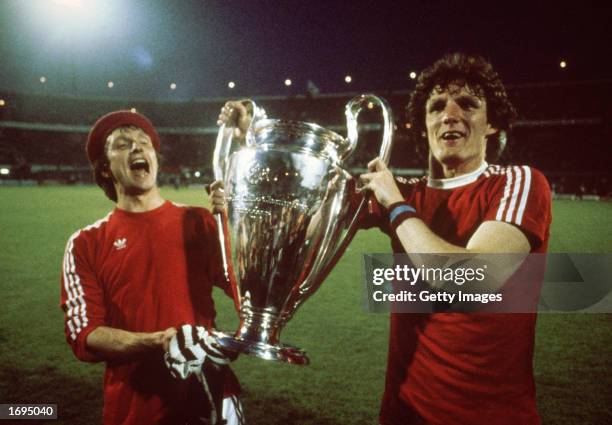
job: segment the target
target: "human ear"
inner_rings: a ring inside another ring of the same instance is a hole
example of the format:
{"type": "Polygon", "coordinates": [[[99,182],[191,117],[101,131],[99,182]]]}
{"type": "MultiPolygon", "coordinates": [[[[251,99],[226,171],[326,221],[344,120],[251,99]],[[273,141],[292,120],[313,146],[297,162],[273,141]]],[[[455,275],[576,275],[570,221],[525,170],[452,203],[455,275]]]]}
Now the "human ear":
{"type": "Polygon", "coordinates": [[[102,163],[100,173],[104,178],[110,178],[111,176],[110,168],[109,167],[109,163],[105,161],[105,162],[102,163]]]}
{"type": "Polygon", "coordinates": [[[498,132],[498,129],[497,129],[493,127],[489,124],[487,124],[486,136],[489,136],[494,134],[498,132]]]}

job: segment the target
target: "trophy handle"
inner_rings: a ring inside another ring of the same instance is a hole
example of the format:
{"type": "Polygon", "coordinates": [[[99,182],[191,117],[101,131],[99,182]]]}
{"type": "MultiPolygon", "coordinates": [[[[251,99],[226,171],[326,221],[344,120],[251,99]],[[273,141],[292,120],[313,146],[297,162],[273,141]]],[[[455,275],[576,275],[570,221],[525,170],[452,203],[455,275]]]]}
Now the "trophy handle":
{"type": "MultiPolygon", "coordinates": [[[[345,113],[347,120],[347,138],[350,144],[348,151],[350,153],[356,149],[358,141],[358,124],[357,119],[361,111],[366,107],[371,109],[374,103],[380,106],[383,119],[383,136],[378,155],[385,164],[388,164],[393,141],[394,124],[392,111],[386,100],[373,94],[364,94],[355,97],[348,102],[345,108],[345,113]]],[[[340,258],[352,240],[357,230],[358,221],[366,204],[371,201],[369,196],[363,196],[354,213],[349,225],[347,227],[343,238],[341,239],[329,260],[325,265],[321,273],[321,282],[326,278],[340,258]]],[[[346,175],[350,175],[347,171],[343,171],[346,175]]],[[[348,194],[349,197],[354,194],[348,194]]]]}
{"type": "MultiPolygon", "coordinates": [[[[233,127],[227,127],[224,122],[220,127],[217,136],[215,148],[213,155],[213,170],[215,180],[224,180],[228,160],[232,143],[233,135],[233,127]]],[[[253,133],[252,132],[253,125],[257,120],[265,118],[266,114],[264,109],[257,106],[255,102],[249,99],[239,101],[248,108],[250,105],[253,115],[245,136],[245,140],[246,146],[250,146],[254,143],[253,138],[248,136],[253,133]]]]}
{"type": "MultiPolygon", "coordinates": [[[[319,287],[336,264],[352,240],[357,230],[358,222],[364,208],[371,200],[369,196],[357,195],[354,191],[355,186],[348,183],[353,177],[343,168],[338,166],[337,171],[341,178],[343,189],[339,191],[333,202],[332,208],[338,211],[342,210],[341,204],[345,202],[356,205],[356,208],[351,207],[349,213],[352,217],[349,221],[341,220],[344,224],[334,220],[330,221],[324,233],[326,235],[321,243],[321,251],[332,250],[325,260],[315,265],[300,287],[298,292],[286,303],[293,306],[292,312],[312,294],[319,287]],[[337,244],[332,243],[334,236],[340,229],[336,226],[342,226],[343,234],[337,244]],[[358,196],[362,199],[352,197],[358,196]],[[356,199],[352,203],[351,199],[356,199]]],[[[384,123],[383,137],[379,151],[379,156],[387,165],[392,147],[393,138],[393,118],[391,109],[385,100],[372,94],[364,94],[351,99],[346,106],[347,128],[349,147],[343,158],[355,150],[358,142],[358,132],[357,119],[360,112],[366,107],[371,108],[370,103],[379,105],[381,109],[384,123]]]]}
{"type": "MultiPolygon", "coordinates": [[[[240,299],[235,275],[233,269],[229,236],[229,231],[227,215],[227,211],[215,213],[222,258],[224,274],[227,282],[231,285],[234,297],[234,301],[236,309],[240,309],[240,299]]],[[[233,127],[227,127],[224,122],[219,129],[213,155],[213,171],[215,181],[220,180],[225,181],[226,172],[233,138],[233,127]]],[[[253,145],[253,140],[250,136],[254,122],[259,119],[265,118],[265,111],[257,106],[253,100],[245,99],[240,102],[246,106],[251,106],[253,115],[245,138],[247,147],[253,145]]]]}
{"type": "Polygon", "coordinates": [[[358,141],[358,126],[357,119],[361,111],[366,107],[371,108],[375,104],[380,106],[383,117],[383,137],[379,152],[379,156],[386,165],[388,163],[392,145],[393,127],[394,126],[391,108],[384,99],[372,94],[364,94],[355,97],[348,102],[345,109],[345,113],[347,121],[347,138],[349,142],[349,146],[348,153],[353,152],[357,145],[358,141]]]}

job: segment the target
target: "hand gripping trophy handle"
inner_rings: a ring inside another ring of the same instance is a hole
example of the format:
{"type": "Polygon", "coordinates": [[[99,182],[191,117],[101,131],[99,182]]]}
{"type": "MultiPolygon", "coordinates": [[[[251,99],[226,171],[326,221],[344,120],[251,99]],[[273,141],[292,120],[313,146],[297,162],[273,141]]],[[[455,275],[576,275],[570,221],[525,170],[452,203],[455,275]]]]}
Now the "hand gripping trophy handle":
{"type": "MultiPolygon", "coordinates": [[[[235,308],[239,311],[240,305],[240,299],[237,288],[232,262],[232,258],[229,244],[228,231],[227,211],[215,212],[216,220],[223,264],[222,264],[226,281],[231,285],[234,297],[235,308]]],[[[215,181],[224,181],[233,139],[234,128],[222,123],[219,129],[213,154],[213,171],[215,181]]],[[[252,116],[249,128],[249,132],[255,121],[266,116],[264,109],[257,106],[254,101],[247,99],[240,102],[251,110],[252,116]]],[[[250,142],[249,138],[245,136],[245,144],[248,146],[250,142]]]]}
{"type": "Polygon", "coordinates": [[[390,109],[384,99],[368,94],[353,98],[346,106],[348,137],[344,137],[334,132],[312,123],[266,119],[262,110],[251,101],[242,102],[252,109],[253,115],[243,146],[230,154],[234,129],[221,125],[214,152],[213,165],[216,180],[224,180],[228,207],[216,217],[226,277],[232,287],[236,307],[239,311],[240,325],[233,335],[216,332],[219,343],[225,348],[272,360],[284,361],[295,364],[307,364],[309,360],[301,349],[280,342],[280,333],[297,308],[318,288],[342,255],[357,230],[359,218],[368,200],[355,194],[352,178],[342,167],[345,159],[355,151],[358,143],[358,115],[364,109],[380,106],[384,121],[382,143],[378,154],[384,162],[388,161],[392,142],[393,122],[390,109]]]}
{"type": "MultiPolygon", "coordinates": [[[[392,146],[394,125],[391,108],[384,99],[372,94],[364,94],[355,97],[348,102],[345,108],[345,112],[347,123],[347,138],[350,144],[350,153],[356,149],[358,142],[358,117],[360,112],[366,107],[370,109],[375,105],[380,107],[383,118],[383,133],[381,145],[379,149],[378,157],[388,166],[392,146]]],[[[362,210],[368,201],[368,196],[364,196],[361,200],[353,219],[348,227],[346,235],[338,245],[336,252],[332,257],[322,274],[325,276],[329,273],[352,239],[357,229],[357,222],[362,210]]]]}
{"type": "MultiPolygon", "coordinates": [[[[322,262],[314,266],[311,272],[301,285],[299,295],[289,300],[288,304],[293,303],[292,310],[295,311],[299,305],[305,301],[309,295],[315,292],[332,270],[352,240],[358,228],[359,218],[367,204],[374,201],[371,195],[367,194],[359,200],[357,208],[351,213],[352,219],[346,224],[342,230],[343,235],[339,239],[331,254],[321,256],[322,262]]],[[[377,104],[380,108],[383,119],[383,134],[378,156],[386,165],[389,161],[393,140],[394,125],[392,111],[386,100],[372,94],[364,94],[352,98],[345,107],[345,112],[347,127],[347,138],[349,145],[345,157],[354,152],[357,147],[359,139],[358,130],[358,116],[364,108],[371,109],[377,104]]],[[[326,239],[333,239],[338,230],[334,231],[326,231],[326,239]]],[[[324,241],[321,246],[331,246],[334,244],[324,241]]],[[[344,194],[349,197],[356,195],[354,193],[344,194]]],[[[345,198],[338,202],[346,202],[345,198]]],[[[345,171],[346,176],[351,176],[345,171]]]]}

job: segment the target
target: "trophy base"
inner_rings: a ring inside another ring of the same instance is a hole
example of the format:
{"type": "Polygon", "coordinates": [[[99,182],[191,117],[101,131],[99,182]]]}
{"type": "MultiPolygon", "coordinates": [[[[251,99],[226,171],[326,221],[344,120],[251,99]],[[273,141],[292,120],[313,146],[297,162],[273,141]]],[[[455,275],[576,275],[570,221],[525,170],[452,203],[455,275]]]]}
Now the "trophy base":
{"type": "Polygon", "coordinates": [[[267,360],[282,361],[292,364],[303,365],[309,364],[309,359],[304,351],[296,347],[281,344],[273,345],[245,340],[237,338],[229,334],[217,331],[212,332],[217,339],[219,343],[223,348],[241,353],[247,354],[267,360]]]}

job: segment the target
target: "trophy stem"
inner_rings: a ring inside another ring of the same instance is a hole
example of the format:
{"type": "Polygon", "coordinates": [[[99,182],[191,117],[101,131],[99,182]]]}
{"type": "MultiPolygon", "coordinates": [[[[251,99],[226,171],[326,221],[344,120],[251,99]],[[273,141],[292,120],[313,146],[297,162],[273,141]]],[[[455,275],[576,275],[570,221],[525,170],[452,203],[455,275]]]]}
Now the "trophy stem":
{"type": "Polygon", "coordinates": [[[299,348],[292,346],[279,343],[280,332],[285,322],[277,316],[266,312],[260,313],[242,310],[240,316],[240,325],[234,336],[221,332],[213,332],[222,347],[227,349],[269,360],[282,361],[293,364],[305,365],[310,362],[304,351],[299,348]]]}

